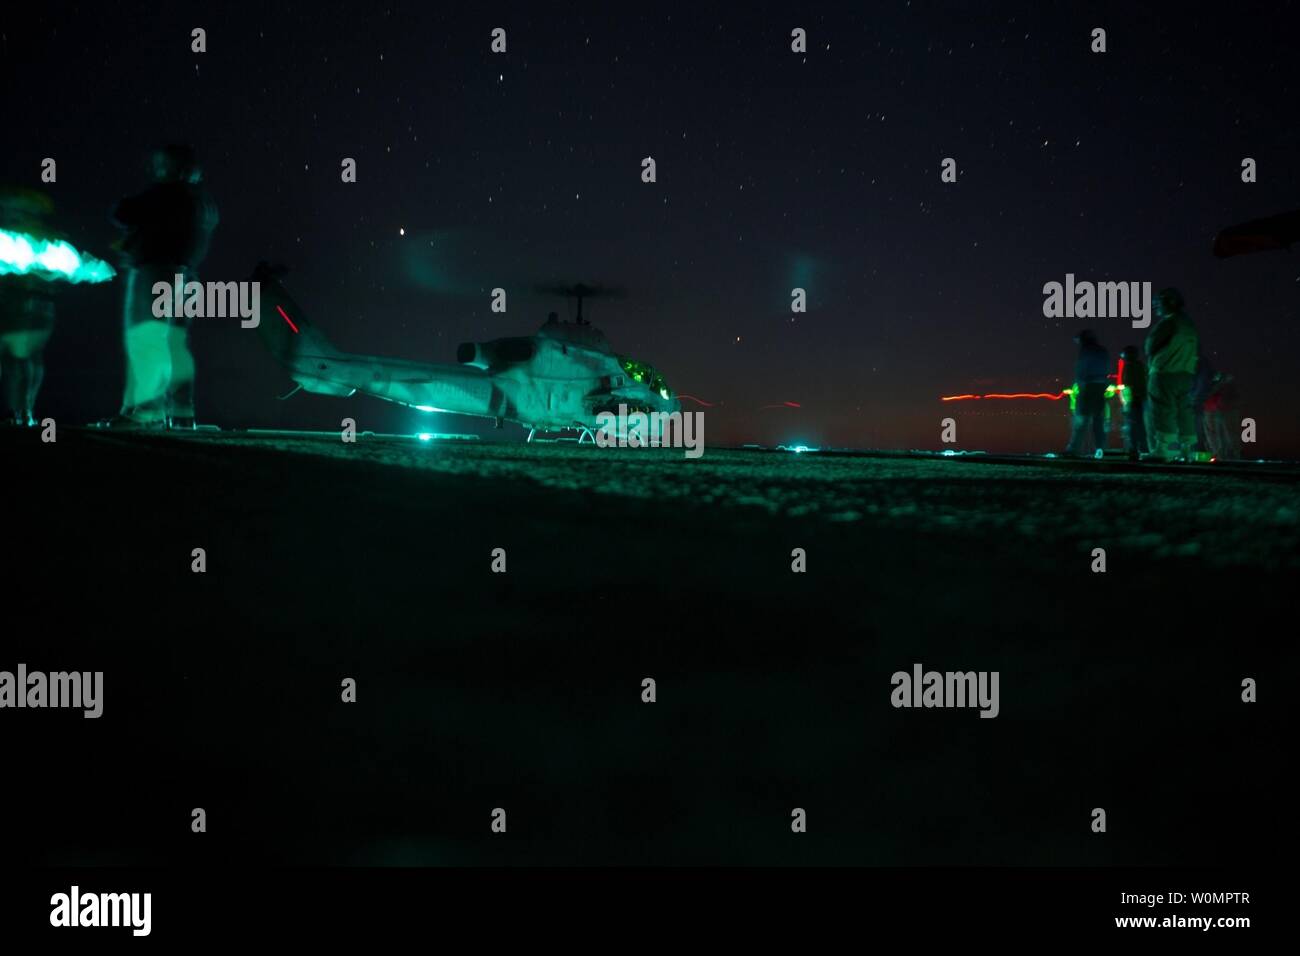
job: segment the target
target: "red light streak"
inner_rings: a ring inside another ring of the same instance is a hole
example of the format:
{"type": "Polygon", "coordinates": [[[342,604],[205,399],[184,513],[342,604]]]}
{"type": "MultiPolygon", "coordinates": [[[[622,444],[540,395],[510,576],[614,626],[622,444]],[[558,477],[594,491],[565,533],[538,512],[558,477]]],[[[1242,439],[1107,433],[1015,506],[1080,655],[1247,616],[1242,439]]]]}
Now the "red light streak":
{"type": "Polygon", "coordinates": [[[989,399],[1045,399],[1057,401],[1066,397],[1067,393],[1063,391],[1059,393],[992,393],[981,395],[970,394],[941,397],[941,402],[989,399]]]}
{"type": "Polygon", "coordinates": [[[281,306],[277,304],[276,308],[279,313],[289,325],[295,334],[299,334],[299,329],[285,312],[281,306]]]}

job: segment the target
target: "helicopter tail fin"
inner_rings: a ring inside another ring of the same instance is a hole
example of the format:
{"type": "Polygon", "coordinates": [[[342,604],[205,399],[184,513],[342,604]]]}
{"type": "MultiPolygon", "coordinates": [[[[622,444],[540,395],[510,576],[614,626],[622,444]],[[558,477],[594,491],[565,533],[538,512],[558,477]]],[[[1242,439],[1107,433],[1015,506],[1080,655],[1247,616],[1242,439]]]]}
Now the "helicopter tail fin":
{"type": "Polygon", "coordinates": [[[264,343],[275,358],[283,364],[293,367],[299,360],[316,356],[335,357],[343,355],[314,324],[309,321],[304,311],[289,295],[280,280],[286,269],[261,262],[254,271],[253,279],[260,283],[261,316],[257,329],[264,343]]]}

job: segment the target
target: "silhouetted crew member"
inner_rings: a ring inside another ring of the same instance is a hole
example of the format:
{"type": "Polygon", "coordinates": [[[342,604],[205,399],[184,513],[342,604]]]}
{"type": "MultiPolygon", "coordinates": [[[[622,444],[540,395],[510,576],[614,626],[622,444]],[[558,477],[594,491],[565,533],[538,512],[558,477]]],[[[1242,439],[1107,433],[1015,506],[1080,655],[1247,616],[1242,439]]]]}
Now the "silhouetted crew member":
{"type": "MultiPolygon", "coordinates": [[[[13,425],[28,426],[36,425],[34,407],[44,376],[43,351],[52,334],[55,318],[54,300],[50,283],[43,278],[33,275],[1,275],[0,280],[0,378],[3,382],[13,425]]],[[[42,239],[58,238],[49,233],[43,218],[53,210],[53,203],[44,194],[28,189],[11,189],[0,195],[0,227],[42,239]]]]}
{"type": "Polygon", "coordinates": [[[201,185],[202,174],[191,148],[184,146],[168,146],[152,154],[153,185],[140,194],[120,201],[112,218],[127,231],[121,245],[127,271],[123,309],[127,380],[121,411],[113,423],[194,428],[193,382],[195,365],[188,344],[189,322],[173,298],[170,318],[160,318],[154,314],[154,283],[167,282],[170,290],[179,274],[183,301],[183,283],[197,279],[196,268],[205,256],[218,219],[216,207],[201,185]]]}
{"type": "Polygon", "coordinates": [[[1234,377],[1230,374],[1216,373],[1213,380],[1211,391],[1204,404],[1205,427],[1208,450],[1218,460],[1238,460],[1241,456],[1238,427],[1239,394],[1234,377]]]}
{"type": "Polygon", "coordinates": [[[1147,370],[1139,347],[1130,345],[1122,349],[1121,358],[1124,362],[1121,398],[1124,412],[1123,437],[1125,449],[1131,459],[1136,460],[1148,452],[1145,419],[1148,396],[1147,370]]]}
{"type": "Polygon", "coordinates": [[[1105,424],[1105,399],[1110,363],[1108,350],[1101,346],[1092,330],[1083,330],[1073,339],[1080,346],[1074,374],[1074,411],[1071,437],[1066,454],[1074,456],[1081,455],[1088,436],[1091,435],[1095,451],[1104,451],[1106,445],[1105,424]]]}
{"type": "Polygon", "coordinates": [[[1183,460],[1195,460],[1196,424],[1190,401],[1199,348],[1198,333],[1185,311],[1181,294],[1174,287],[1161,290],[1156,299],[1155,310],[1159,319],[1145,341],[1148,369],[1150,417],[1147,430],[1153,456],[1162,459],[1174,458],[1173,449],[1176,445],[1183,460]]]}
{"type": "Polygon", "coordinates": [[[1191,390],[1189,394],[1189,401],[1196,428],[1196,441],[1195,450],[1199,453],[1210,453],[1205,415],[1205,405],[1215,385],[1217,372],[1198,343],[1198,357],[1191,390]]]}

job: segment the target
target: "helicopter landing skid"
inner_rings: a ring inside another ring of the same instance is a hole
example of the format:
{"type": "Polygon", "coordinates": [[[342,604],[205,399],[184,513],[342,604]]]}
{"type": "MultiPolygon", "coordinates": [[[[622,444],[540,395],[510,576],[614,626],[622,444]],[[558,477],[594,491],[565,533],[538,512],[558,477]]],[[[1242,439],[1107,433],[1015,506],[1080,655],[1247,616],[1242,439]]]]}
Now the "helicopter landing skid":
{"type": "MultiPolygon", "coordinates": [[[[576,439],[576,444],[597,444],[593,431],[585,426],[572,426],[579,433],[576,439]]],[[[532,427],[525,442],[553,443],[565,441],[575,441],[575,439],[567,438],[537,438],[538,429],[532,427]]]]}

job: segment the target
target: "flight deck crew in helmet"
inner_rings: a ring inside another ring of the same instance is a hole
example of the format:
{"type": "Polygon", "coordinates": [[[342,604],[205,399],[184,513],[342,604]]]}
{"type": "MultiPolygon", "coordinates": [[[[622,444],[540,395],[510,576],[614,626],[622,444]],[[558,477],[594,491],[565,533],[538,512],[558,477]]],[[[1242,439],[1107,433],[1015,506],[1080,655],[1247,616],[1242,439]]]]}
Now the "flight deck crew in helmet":
{"type": "Polygon", "coordinates": [[[1190,400],[1197,364],[1199,345],[1198,334],[1186,312],[1181,294],[1176,289],[1166,288],[1156,296],[1155,309],[1158,319],[1144,343],[1147,357],[1150,413],[1148,435],[1153,457],[1164,459],[1179,457],[1189,461],[1194,460],[1197,437],[1196,423],[1190,400]]]}
{"type": "Polygon", "coordinates": [[[1082,330],[1073,340],[1080,345],[1074,376],[1074,409],[1071,438],[1065,454],[1075,456],[1084,454],[1084,446],[1090,434],[1095,453],[1104,451],[1106,443],[1105,401],[1110,362],[1108,350],[1101,346],[1092,330],[1082,330]]]}
{"type": "Polygon", "coordinates": [[[1121,397],[1124,415],[1123,434],[1125,449],[1131,460],[1137,460],[1148,451],[1145,418],[1148,399],[1148,375],[1141,351],[1137,346],[1129,345],[1122,350],[1121,357],[1124,364],[1121,397]]]}
{"type": "MultiPolygon", "coordinates": [[[[7,423],[30,427],[36,424],[34,407],[44,376],[44,349],[52,334],[55,318],[54,300],[49,281],[34,275],[0,275],[0,375],[10,411],[7,423]]],[[[41,238],[54,238],[43,219],[53,210],[53,203],[42,193],[22,187],[0,191],[0,228],[41,238]]]]}
{"type": "Polygon", "coordinates": [[[113,220],[127,231],[120,246],[128,269],[123,308],[127,379],[121,410],[113,424],[194,428],[193,384],[194,362],[188,346],[188,321],[172,301],[169,317],[155,315],[155,283],[166,282],[171,289],[179,274],[181,284],[197,279],[196,270],[205,255],[218,218],[215,206],[201,184],[202,174],[191,148],[184,146],[169,146],[155,151],[151,158],[154,183],[141,194],[121,200],[113,212],[113,220]]]}

